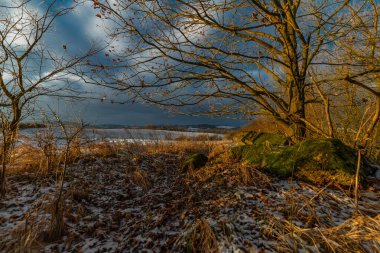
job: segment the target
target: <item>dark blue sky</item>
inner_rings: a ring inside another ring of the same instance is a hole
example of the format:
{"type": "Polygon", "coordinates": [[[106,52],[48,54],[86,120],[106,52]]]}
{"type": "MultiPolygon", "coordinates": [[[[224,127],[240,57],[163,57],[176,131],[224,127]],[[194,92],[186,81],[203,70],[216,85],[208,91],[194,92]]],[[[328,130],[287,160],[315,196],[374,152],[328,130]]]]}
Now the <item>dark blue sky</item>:
{"type": "MultiPolygon", "coordinates": [[[[81,90],[85,92],[93,93],[96,99],[87,101],[65,102],[47,98],[42,99],[38,102],[38,106],[45,107],[49,106],[60,113],[67,116],[67,118],[79,117],[92,124],[115,124],[136,125],[159,124],[200,124],[204,123],[208,124],[240,126],[246,122],[243,121],[223,118],[191,116],[169,113],[167,109],[160,108],[154,105],[144,105],[137,102],[133,104],[128,103],[124,104],[111,103],[111,100],[117,100],[121,98],[113,98],[113,91],[109,91],[93,86],[89,86],[83,83],[77,83],[76,85],[81,90]],[[107,94],[107,99],[102,103],[100,98],[107,94]]],[[[56,45],[57,51],[62,51],[62,45],[66,45],[69,53],[83,52],[92,44],[101,45],[105,45],[106,38],[101,20],[97,18],[90,4],[80,6],[73,12],[56,20],[54,28],[45,40],[51,45],[56,45]]],[[[40,1],[32,1],[34,8],[43,8],[40,1]]],[[[104,52],[99,57],[100,60],[104,59],[104,52]]],[[[59,2],[64,4],[64,1],[59,2]]],[[[10,0],[5,0],[11,2],[10,0]]]]}

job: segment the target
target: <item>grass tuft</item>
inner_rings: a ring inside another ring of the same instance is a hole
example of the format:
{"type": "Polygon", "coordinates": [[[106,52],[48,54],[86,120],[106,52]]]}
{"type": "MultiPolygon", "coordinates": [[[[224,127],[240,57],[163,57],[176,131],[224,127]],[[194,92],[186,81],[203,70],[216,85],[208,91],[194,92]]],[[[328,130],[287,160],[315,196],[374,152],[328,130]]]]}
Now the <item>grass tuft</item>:
{"type": "Polygon", "coordinates": [[[190,253],[202,253],[200,252],[216,253],[220,252],[218,245],[216,236],[213,230],[209,224],[206,219],[202,218],[197,220],[190,229],[185,235],[183,239],[185,240],[185,252],[190,253]]]}

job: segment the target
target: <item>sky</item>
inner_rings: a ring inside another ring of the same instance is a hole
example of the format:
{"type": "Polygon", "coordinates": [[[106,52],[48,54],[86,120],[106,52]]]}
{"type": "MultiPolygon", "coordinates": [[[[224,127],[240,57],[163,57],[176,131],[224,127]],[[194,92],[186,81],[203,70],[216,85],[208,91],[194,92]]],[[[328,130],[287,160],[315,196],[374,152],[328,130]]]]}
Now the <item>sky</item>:
{"type": "MultiPolygon", "coordinates": [[[[65,101],[54,98],[43,98],[38,100],[35,106],[39,108],[44,108],[51,107],[68,120],[75,118],[81,118],[86,122],[92,124],[108,124],[131,125],[147,125],[151,124],[158,125],[182,124],[186,125],[193,124],[208,124],[238,126],[244,125],[246,121],[223,118],[218,118],[211,116],[192,116],[169,112],[170,108],[161,108],[155,105],[143,104],[137,102],[132,104],[130,103],[120,104],[111,102],[114,100],[120,100],[120,96],[114,98],[115,91],[102,89],[82,83],[77,80],[76,86],[83,91],[93,94],[94,99],[81,101],[65,101]],[[101,101],[102,97],[106,97],[105,101],[101,101]]],[[[73,54],[85,51],[92,42],[100,46],[105,45],[106,37],[100,19],[96,16],[90,4],[80,6],[71,13],[57,19],[54,24],[54,27],[44,40],[52,45],[57,45],[56,49],[62,53],[62,45],[66,46],[68,52],[73,54]]],[[[34,9],[42,9],[42,1],[34,0],[32,3],[34,9]]],[[[6,0],[0,0],[2,4],[8,2],[12,3],[14,1],[6,0]]],[[[13,12],[17,15],[17,11],[13,12]]]]}

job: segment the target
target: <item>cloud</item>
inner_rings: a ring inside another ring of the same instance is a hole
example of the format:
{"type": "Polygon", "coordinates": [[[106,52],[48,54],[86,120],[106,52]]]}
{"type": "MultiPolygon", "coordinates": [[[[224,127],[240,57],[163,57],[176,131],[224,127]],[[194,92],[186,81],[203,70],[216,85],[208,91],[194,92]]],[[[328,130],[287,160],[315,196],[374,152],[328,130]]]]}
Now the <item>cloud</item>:
{"type": "Polygon", "coordinates": [[[87,123],[96,124],[112,124],[133,125],[162,124],[160,125],[181,124],[202,124],[206,123],[218,125],[229,125],[240,126],[245,123],[245,121],[239,120],[233,120],[220,118],[202,117],[198,117],[182,115],[178,115],[170,113],[153,105],[131,104],[111,104],[109,100],[102,102],[100,100],[75,101],[69,102],[62,100],[51,99],[45,100],[39,102],[38,106],[42,108],[47,108],[48,105],[66,120],[72,120],[73,118],[82,119],[87,123]]]}
{"type": "Polygon", "coordinates": [[[74,12],[74,13],[79,21],[79,25],[80,23],[84,31],[84,35],[89,38],[98,41],[105,41],[106,37],[104,31],[104,24],[101,19],[95,16],[96,12],[95,13],[93,9],[89,2],[86,2],[86,3],[78,7],[74,12]]]}
{"type": "Polygon", "coordinates": [[[1,6],[0,23],[0,28],[3,32],[7,29],[9,31],[7,35],[5,40],[8,45],[17,50],[26,48],[30,42],[30,34],[34,32],[35,16],[42,16],[43,12],[39,5],[37,1],[32,1],[23,6],[22,1],[2,0],[1,6]],[[12,29],[8,29],[13,25],[12,29]]]}
{"type": "MultiPolygon", "coordinates": [[[[93,85],[87,84],[74,75],[66,74],[63,76],[55,76],[57,80],[53,80],[44,84],[45,85],[54,88],[58,88],[67,81],[71,86],[72,89],[88,95],[94,97],[95,99],[82,102],[69,103],[61,99],[58,103],[55,98],[47,97],[39,98],[38,103],[44,106],[59,104],[59,110],[68,112],[66,114],[79,114],[84,117],[86,121],[101,123],[130,124],[133,125],[172,123],[171,124],[211,123],[212,122],[226,124],[227,120],[211,120],[208,118],[195,118],[184,116],[174,116],[155,106],[150,106],[135,104],[127,104],[121,105],[116,103],[112,104],[111,100],[118,101],[124,101],[128,99],[128,95],[124,93],[117,94],[112,90],[93,85]],[[107,95],[107,99],[102,103],[100,98],[107,95]]],[[[110,20],[98,18],[96,15],[99,11],[94,9],[90,1],[86,1],[86,3],[82,4],[71,13],[56,20],[55,27],[47,36],[43,41],[52,51],[58,57],[69,57],[70,55],[78,55],[80,50],[87,47],[90,40],[99,45],[105,46],[110,43],[109,47],[113,47],[114,52],[102,52],[109,54],[110,58],[115,57],[124,50],[132,46],[136,43],[128,34],[111,40],[107,33],[118,27],[118,25],[110,20]],[[67,45],[67,51],[62,49],[62,45],[67,45]]],[[[155,49],[150,49],[134,56],[134,58],[127,59],[130,64],[135,63],[140,59],[147,59],[160,53],[155,49]]],[[[197,39],[200,26],[194,25],[187,30],[188,36],[193,39],[197,39]]],[[[26,46],[27,42],[23,36],[15,35],[13,44],[21,48],[26,46]]],[[[43,10],[40,0],[33,0],[32,9],[37,12],[43,10]]],[[[20,16],[20,10],[12,9],[9,15],[15,18],[20,16]]],[[[124,69],[114,74],[116,77],[123,74],[130,75],[130,70],[124,69]]],[[[44,64],[42,72],[47,73],[50,64],[49,62],[44,64]]],[[[182,35],[176,34],[170,39],[177,39],[182,35]]],[[[32,73],[30,79],[39,78],[32,73]]],[[[103,57],[99,57],[99,61],[105,61],[104,54],[103,57]]],[[[11,73],[8,73],[6,78],[12,78],[11,73]]],[[[37,72],[39,64],[32,70],[37,72]]],[[[11,0],[6,0],[6,3],[15,3],[11,0]]],[[[126,19],[130,13],[124,12],[126,19]]],[[[148,68],[152,65],[148,64],[143,67],[148,68]]],[[[5,0],[0,0],[2,6],[5,0]]]]}

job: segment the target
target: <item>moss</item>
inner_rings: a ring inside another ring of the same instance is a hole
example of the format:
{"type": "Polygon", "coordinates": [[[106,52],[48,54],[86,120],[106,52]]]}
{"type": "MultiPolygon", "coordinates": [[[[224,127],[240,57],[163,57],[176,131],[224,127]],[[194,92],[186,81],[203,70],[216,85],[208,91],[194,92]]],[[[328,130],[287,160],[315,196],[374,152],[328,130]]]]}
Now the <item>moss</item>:
{"type": "Polygon", "coordinates": [[[272,146],[279,146],[288,145],[288,139],[283,136],[279,134],[265,133],[260,133],[252,131],[250,131],[243,136],[241,140],[244,144],[251,145],[255,145],[253,146],[259,147],[263,145],[266,145],[270,144],[272,146]]]}
{"type": "Polygon", "coordinates": [[[252,145],[255,140],[256,138],[257,140],[257,136],[258,137],[263,133],[253,132],[255,131],[250,131],[246,133],[241,137],[241,141],[245,144],[250,145],[252,145]]]}
{"type": "Polygon", "coordinates": [[[263,161],[263,168],[281,177],[287,177],[293,175],[301,179],[319,184],[323,184],[334,179],[341,185],[350,185],[356,169],[356,151],[336,139],[319,139],[315,140],[306,140],[295,145],[283,148],[280,152],[268,154],[263,161]]]}
{"type": "Polygon", "coordinates": [[[244,145],[232,148],[231,151],[232,157],[235,159],[248,161],[249,163],[256,164],[261,164],[263,160],[267,155],[269,153],[275,152],[279,150],[284,146],[289,144],[289,142],[284,136],[277,134],[264,133],[249,132],[242,140],[243,142],[252,143],[248,145],[244,145]]]}
{"type": "Polygon", "coordinates": [[[181,170],[184,172],[188,171],[190,169],[198,169],[204,166],[205,166],[208,161],[208,157],[203,154],[199,153],[196,153],[186,158],[182,165],[181,170]]]}
{"type": "MultiPolygon", "coordinates": [[[[280,177],[284,177],[294,176],[299,179],[317,184],[324,184],[333,180],[343,186],[347,186],[351,185],[356,168],[356,151],[347,146],[337,139],[324,139],[306,140],[295,145],[291,146],[281,146],[279,142],[270,143],[269,148],[267,144],[263,144],[268,140],[261,141],[259,136],[252,145],[246,145],[234,148],[232,152],[235,158],[259,165],[267,171],[280,177]]],[[[366,177],[364,171],[361,175],[362,179],[366,177]]]]}

